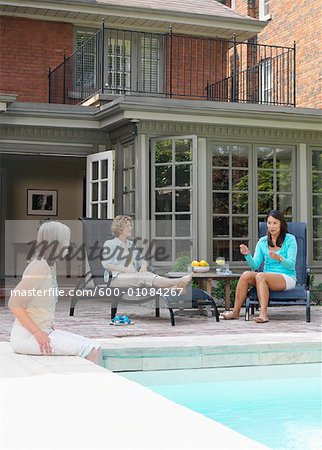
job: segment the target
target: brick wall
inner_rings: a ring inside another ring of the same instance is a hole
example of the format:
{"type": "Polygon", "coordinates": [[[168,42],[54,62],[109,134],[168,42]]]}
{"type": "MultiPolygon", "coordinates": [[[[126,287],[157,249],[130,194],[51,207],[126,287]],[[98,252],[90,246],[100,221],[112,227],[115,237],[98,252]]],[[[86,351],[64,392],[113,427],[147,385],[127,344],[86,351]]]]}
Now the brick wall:
{"type": "MultiPolygon", "coordinates": [[[[293,41],[295,41],[297,46],[296,69],[296,92],[297,96],[296,105],[300,107],[322,108],[321,77],[322,66],[321,57],[321,29],[322,13],[320,0],[297,0],[295,3],[294,0],[270,0],[270,9],[271,19],[268,24],[258,36],[258,43],[286,46],[293,46],[293,41]]],[[[247,5],[253,3],[246,0],[236,0],[236,12],[246,13],[247,5]]],[[[253,10],[248,7],[248,14],[254,17],[253,10]]],[[[257,16],[258,18],[258,0],[257,1],[257,16]]]]}
{"type": "Polygon", "coordinates": [[[170,62],[170,37],[167,35],[166,87],[166,91],[170,93],[170,66],[172,71],[172,89],[173,97],[206,98],[207,94],[206,88],[208,83],[209,85],[227,77],[227,42],[223,40],[210,39],[198,37],[194,37],[174,35],[172,42],[172,66],[170,62]]]}
{"type": "Polygon", "coordinates": [[[48,67],[53,68],[63,61],[64,49],[68,55],[72,52],[73,36],[73,26],[69,24],[9,17],[0,17],[0,42],[1,46],[0,55],[0,91],[4,93],[11,93],[18,94],[17,101],[44,102],[48,102],[48,67]]]}

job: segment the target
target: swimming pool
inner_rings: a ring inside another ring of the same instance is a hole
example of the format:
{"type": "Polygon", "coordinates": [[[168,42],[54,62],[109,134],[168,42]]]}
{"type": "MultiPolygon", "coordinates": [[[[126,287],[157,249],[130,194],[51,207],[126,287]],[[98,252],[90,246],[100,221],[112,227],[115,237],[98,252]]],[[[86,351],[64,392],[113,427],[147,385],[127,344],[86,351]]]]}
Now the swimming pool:
{"type": "Polygon", "coordinates": [[[132,372],[120,374],[127,378],[137,382],[166,397],[225,425],[273,449],[286,450],[321,450],[321,364],[302,364],[204,369],[155,371],[151,372],[132,372]]]}

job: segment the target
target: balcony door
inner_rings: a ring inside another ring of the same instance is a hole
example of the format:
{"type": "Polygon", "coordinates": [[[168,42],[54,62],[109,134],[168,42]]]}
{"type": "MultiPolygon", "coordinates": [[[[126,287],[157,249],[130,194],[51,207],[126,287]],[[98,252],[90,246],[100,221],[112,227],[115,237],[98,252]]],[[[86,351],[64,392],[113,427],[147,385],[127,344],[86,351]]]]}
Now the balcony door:
{"type": "Polygon", "coordinates": [[[107,29],[104,36],[105,48],[105,81],[104,79],[105,92],[113,94],[125,94],[133,92],[147,94],[159,93],[163,92],[163,73],[164,59],[163,55],[164,51],[164,36],[150,33],[136,32],[120,30],[111,30],[107,29]]]}

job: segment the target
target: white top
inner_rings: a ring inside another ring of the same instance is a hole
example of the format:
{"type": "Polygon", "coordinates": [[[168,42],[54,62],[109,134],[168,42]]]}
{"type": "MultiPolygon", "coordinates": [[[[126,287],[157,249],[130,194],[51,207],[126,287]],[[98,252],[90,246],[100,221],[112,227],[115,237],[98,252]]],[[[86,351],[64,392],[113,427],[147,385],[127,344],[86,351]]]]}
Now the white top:
{"type": "MultiPolygon", "coordinates": [[[[49,266],[45,259],[33,259],[28,265],[23,273],[22,278],[23,285],[10,300],[10,306],[15,307],[24,307],[34,322],[43,330],[51,328],[54,322],[54,317],[57,300],[57,285],[55,268],[49,266]]],[[[16,318],[14,326],[22,326],[16,318]]]]}

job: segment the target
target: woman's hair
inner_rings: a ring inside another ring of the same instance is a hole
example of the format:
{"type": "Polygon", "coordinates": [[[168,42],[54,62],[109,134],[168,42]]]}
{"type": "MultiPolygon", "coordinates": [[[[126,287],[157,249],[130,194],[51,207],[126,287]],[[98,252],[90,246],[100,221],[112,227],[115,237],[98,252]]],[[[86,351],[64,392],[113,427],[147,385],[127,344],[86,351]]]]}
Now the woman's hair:
{"type": "MultiPolygon", "coordinates": [[[[277,239],[276,244],[277,247],[281,247],[285,239],[286,234],[288,230],[286,220],[284,216],[280,211],[276,210],[271,210],[268,214],[266,218],[266,223],[270,216],[271,217],[280,221],[280,233],[277,239]]],[[[272,240],[271,234],[270,234],[268,230],[267,233],[268,245],[273,247],[274,246],[272,240]]]]}
{"type": "Polygon", "coordinates": [[[42,257],[47,260],[49,264],[53,265],[59,257],[63,257],[62,250],[67,248],[70,243],[70,236],[71,232],[69,227],[62,223],[57,221],[45,221],[40,227],[38,231],[37,238],[37,250],[36,257],[42,257]]]}
{"type": "Polygon", "coordinates": [[[115,217],[112,223],[111,230],[114,236],[118,237],[120,235],[127,224],[130,223],[132,224],[132,219],[130,216],[124,215],[119,215],[115,217]]]}

